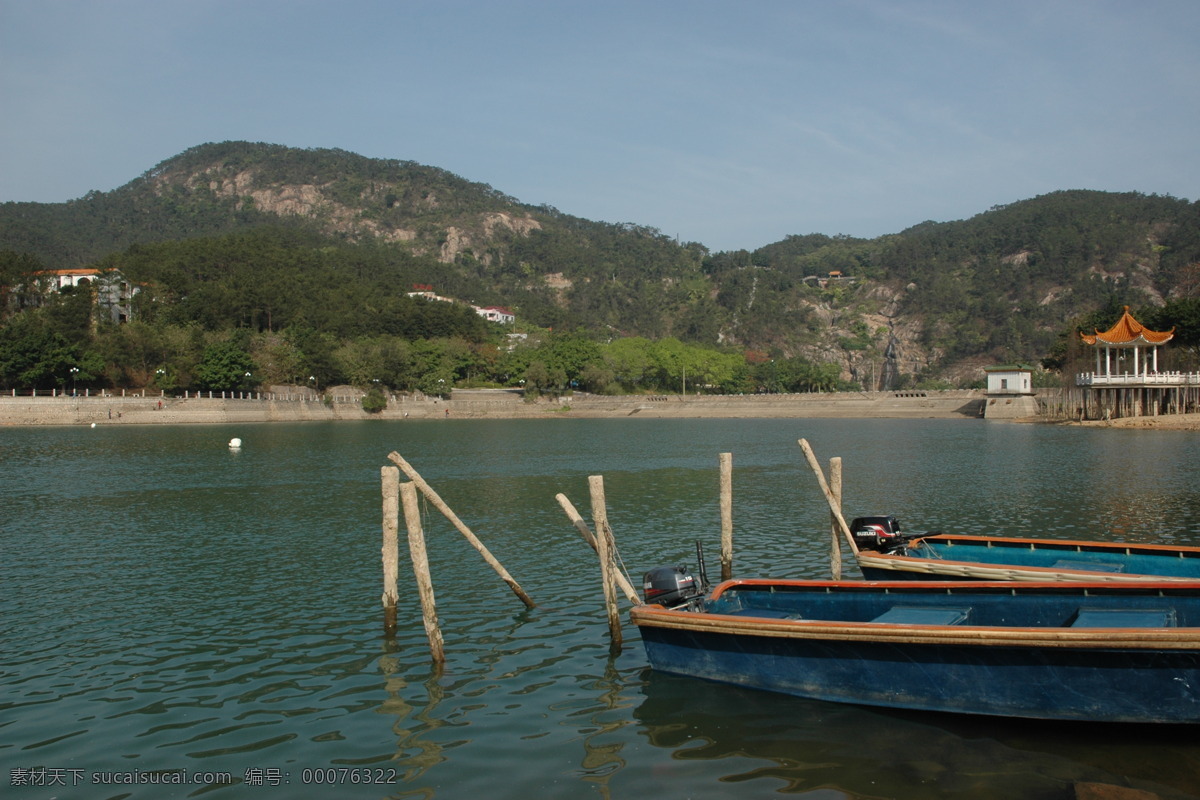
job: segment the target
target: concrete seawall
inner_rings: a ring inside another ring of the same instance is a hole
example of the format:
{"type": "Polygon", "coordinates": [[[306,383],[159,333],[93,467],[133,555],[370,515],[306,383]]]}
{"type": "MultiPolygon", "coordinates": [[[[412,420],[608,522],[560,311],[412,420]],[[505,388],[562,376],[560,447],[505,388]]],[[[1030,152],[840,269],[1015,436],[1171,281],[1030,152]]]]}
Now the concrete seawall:
{"type": "Polygon", "coordinates": [[[949,391],[726,396],[606,396],[583,394],[527,402],[518,392],[499,390],[456,390],[450,400],[398,395],[380,414],[367,414],[353,398],[331,403],[311,400],[127,397],[0,397],[0,424],[17,426],[103,424],[203,424],[388,419],[476,419],[637,417],[646,418],[921,418],[968,419],[982,417],[984,394],[976,391],[949,391]]]}

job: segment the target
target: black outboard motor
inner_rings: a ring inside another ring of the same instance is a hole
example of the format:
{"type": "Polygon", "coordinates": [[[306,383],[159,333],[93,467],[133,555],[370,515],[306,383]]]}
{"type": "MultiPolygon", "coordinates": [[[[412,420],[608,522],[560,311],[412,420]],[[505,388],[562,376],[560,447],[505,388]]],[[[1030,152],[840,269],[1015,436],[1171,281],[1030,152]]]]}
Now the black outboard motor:
{"type": "Polygon", "coordinates": [[[671,608],[686,604],[702,596],[701,584],[691,573],[686,566],[662,566],[649,570],[644,577],[644,599],[647,604],[658,604],[671,608]]]}
{"type": "Polygon", "coordinates": [[[856,545],[861,549],[887,553],[902,549],[909,538],[902,534],[900,524],[894,515],[868,516],[855,518],[851,523],[850,530],[856,545]]]}
{"type": "Polygon", "coordinates": [[[687,606],[694,610],[703,610],[703,598],[708,589],[708,583],[702,544],[697,540],[696,546],[699,569],[698,579],[692,574],[687,566],[667,566],[657,567],[645,573],[643,581],[644,601],[648,604],[659,604],[667,608],[687,606]]]}

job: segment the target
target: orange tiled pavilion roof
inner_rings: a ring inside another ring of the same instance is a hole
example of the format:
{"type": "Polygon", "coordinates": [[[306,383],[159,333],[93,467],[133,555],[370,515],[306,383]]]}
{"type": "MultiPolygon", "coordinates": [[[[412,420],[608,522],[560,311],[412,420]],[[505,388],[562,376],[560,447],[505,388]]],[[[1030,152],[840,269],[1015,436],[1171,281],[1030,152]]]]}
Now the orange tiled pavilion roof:
{"type": "Polygon", "coordinates": [[[1142,344],[1161,345],[1173,338],[1175,328],[1165,332],[1158,332],[1147,329],[1130,314],[1129,307],[1125,305],[1123,315],[1108,331],[1102,332],[1098,330],[1093,334],[1080,334],[1082,340],[1088,345],[1134,346],[1142,344]]]}

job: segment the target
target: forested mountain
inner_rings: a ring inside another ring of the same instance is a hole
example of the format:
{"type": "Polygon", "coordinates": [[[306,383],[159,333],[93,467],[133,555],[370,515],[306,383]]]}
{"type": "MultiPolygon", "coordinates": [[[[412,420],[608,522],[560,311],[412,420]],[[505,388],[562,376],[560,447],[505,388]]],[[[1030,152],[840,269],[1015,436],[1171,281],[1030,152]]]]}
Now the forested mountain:
{"type": "MultiPolygon", "coordinates": [[[[509,306],[522,328],[607,346],[618,340],[674,341],[744,359],[747,371],[773,362],[774,389],[842,385],[887,388],[934,381],[970,384],[984,365],[1005,361],[1061,363],[1070,325],[1109,325],[1125,304],[1151,324],[1180,326],[1179,359],[1194,345],[1200,276],[1200,204],[1151,194],[1063,191],[989,210],[964,221],[923,224],[873,240],[805,234],[748,251],[712,253],[700,243],[680,243],[649,227],[582,220],[546,206],[529,206],[490,187],[414,162],[370,159],[343,151],[230,142],[193,147],[112,192],[95,192],[63,204],[13,203],[0,204],[0,284],[18,286],[31,271],[89,265],[116,269],[141,286],[136,318],[141,324],[212,340],[281,336],[323,336],[328,353],[364,337],[388,336],[410,343],[448,337],[479,343],[498,336],[461,307],[438,308],[404,295],[416,283],[473,304],[509,306]],[[781,370],[810,377],[778,378],[781,370]]],[[[142,369],[112,371],[120,353],[106,355],[108,381],[143,381],[160,355],[141,355],[142,369]]],[[[636,385],[609,359],[607,384],[636,385]]],[[[9,304],[6,331],[30,325],[9,304]]],[[[740,385],[762,389],[760,368],[740,385]]],[[[512,381],[515,365],[493,379],[512,381]]],[[[584,367],[562,368],[572,380],[584,367]]]]}

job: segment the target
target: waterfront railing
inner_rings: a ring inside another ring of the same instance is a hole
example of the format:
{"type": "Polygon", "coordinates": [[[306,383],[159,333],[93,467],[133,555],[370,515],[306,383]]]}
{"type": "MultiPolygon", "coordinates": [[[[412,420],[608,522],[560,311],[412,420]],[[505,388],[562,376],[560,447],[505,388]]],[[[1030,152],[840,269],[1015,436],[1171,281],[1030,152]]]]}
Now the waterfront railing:
{"type": "Polygon", "coordinates": [[[1161,372],[1157,373],[1109,375],[1094,373],[1079,373],[1076,378],[1076,385],[1083,386],[1117,386],[1124,387],[1147,386],[1200,386],[1200,372],[1187,373],[1183,372],[1161,372]]]}

